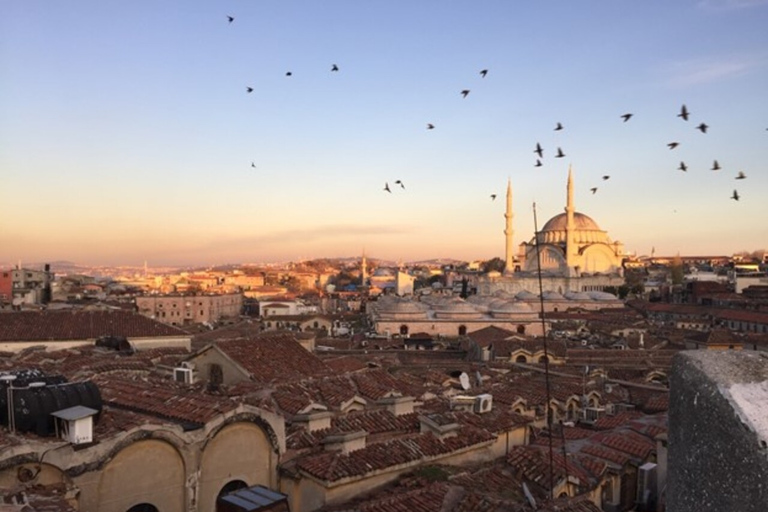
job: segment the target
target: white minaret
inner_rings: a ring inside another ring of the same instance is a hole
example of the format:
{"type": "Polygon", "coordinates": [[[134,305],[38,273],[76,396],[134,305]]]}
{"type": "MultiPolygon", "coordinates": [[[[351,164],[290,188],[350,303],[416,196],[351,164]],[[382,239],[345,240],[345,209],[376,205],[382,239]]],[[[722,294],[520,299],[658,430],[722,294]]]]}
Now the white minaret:
{"type": "Polygon", "coordinates": [[[513,221],[512,198],[512,194],[511,179],[508,179],[508,184],[506,196],[506,211],[504,215],[506,222],[506,226],[504,231],[505,237],[505,262],[504,275],[510,275],[514,272],[513,237],[513,221]]]}
{"type": "Polygon", "coordinates": [[[566,246],[565,250],[567,270],[569,274],[575,271],[577,257],[575,239],[575,220],[574,190],[571,166],[569,164],[567,187],[567,204],[565,210],[567,216],[566,233],[566,246]]]}
{"type": "Polygon", "coordinates": [[[361,286],[365,286],[368,278],[367,273],[367,263],[366,259],[365,250],[363,249],[361,264],[361,286]]]}

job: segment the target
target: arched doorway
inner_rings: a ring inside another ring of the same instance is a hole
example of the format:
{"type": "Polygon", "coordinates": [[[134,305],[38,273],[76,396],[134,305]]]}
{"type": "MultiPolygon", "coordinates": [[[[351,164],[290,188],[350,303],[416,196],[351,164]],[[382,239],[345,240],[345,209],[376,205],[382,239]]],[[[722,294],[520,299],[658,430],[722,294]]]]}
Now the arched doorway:
{"type": "Polygon", "coordinates": [[[549,362],[549,360],[547,356],[543,356],[539,357],[538,363],[545,363],[549,362]]]}
{"type": "Polygon", "coordinates": [[[467,331],[467,327],[464,325],[460,325],[458,328],[458,335],[461,336],[466,335],[467,331]]]}
{"type": "Polygon", "coordinates": [[[520,324],[520,325],[517,326],[516,330],[518,334],[525,334],[526,329],[525,325],[520,324]]]}
{"type": "Polygon", "coordinates": [[[157,508],[153,505],[148,503],[142,503],[133,506],[126,511],[129,512],[159,512],[157,508]]]}
{"type": "Polygon", "coordinates": [[[518,355],[515,360],[516,363],[527,363],[528,361],[525,355],[518,355]]]}
{"type": "Polygon", "coordinates": [[[407,325],[401,325],[399,331],[401,335],[407,335],[409,330],[407,325]]]}
{"type": "Polygon", "coordinates": [[[247,488],[249,486],[241,480],[232,480],[223,486],[219,492],[217,497],[225,496],[231,493],[241,489],[247,488]]]}

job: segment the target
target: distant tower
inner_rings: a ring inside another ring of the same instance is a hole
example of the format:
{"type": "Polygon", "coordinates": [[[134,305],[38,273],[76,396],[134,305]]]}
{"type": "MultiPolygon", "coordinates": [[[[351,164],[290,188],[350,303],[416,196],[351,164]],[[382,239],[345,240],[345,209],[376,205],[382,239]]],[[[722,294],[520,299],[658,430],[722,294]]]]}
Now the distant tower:
{"type": "Polygon", "coordinates": [[[512,197],[511,179],[508,179],[508,184],[506,196],[506,210],[504,216],[506,220],[506,226],[504,231],[505,237],[505,261],[504,274],[506,275],[514,273],[513,238],[513,220],[512,197]]]}
{"type": "Polygon", "coordinates": [[[144,277],[146,278],[148,275],[148,264],[146,259],[145,258],[144,265],[144,277]]]}
{"type": "Polygon", "coordinates": [[[361,264],[361,286],[365,286],[368,279],[367,272],[367,263],[366,259],[365,250],[363,250],[361,264]]]}
{"type": "Polygon", "coordinates": [[[567,218],[566,229],[566,244],[565,253],[567,270],[569,274],[575,271],[577,256],[576,251],[577,249],[574,238],[576,228],[575,223],[574,188],[571,168],[569,164],[567,187],[567,204],[565,210],[567,218]]]}

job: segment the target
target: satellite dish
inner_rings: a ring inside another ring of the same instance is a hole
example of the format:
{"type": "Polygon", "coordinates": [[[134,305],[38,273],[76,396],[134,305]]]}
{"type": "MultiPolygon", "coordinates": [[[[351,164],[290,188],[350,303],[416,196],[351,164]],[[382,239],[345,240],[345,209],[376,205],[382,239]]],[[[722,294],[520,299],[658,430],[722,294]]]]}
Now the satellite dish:
{"type": "Polygon", "coordinates": [[[476,376],[475,374],[476,380],[476,384],[478,387],[482,386],[482,377],[480,372],[478,371],[476,371],[476,376]]]}
{"type": "Polygon", "coordinates": [[[459,377],[460,383],[463,390],[467,390],[470,389],[470,384],[468,375],[464,372],[462,372],[459,377]]]}

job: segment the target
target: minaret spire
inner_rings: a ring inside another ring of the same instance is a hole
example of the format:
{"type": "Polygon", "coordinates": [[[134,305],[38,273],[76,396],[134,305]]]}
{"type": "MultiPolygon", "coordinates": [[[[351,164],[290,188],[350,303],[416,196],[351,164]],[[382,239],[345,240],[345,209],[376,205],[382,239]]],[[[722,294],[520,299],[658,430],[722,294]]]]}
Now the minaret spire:
{"type": "Polygon", "coordinates": [[[512,197],[511,179],[508,179],[508,184],[506,196],[506,210],[504,216],[506,220],[506,226],[504,231],[505,235],[505,263],[504,274],[512,274],[514,271],[513,238],[513,220],[512,197]]]}
{"type": "Polygon", "coordinates": [[[576,246],[574,238],[575,234],[575,217],[574,194],[574,186],[571,166],[569,165],[567,185],[567,204],[565,209],[566,215],[566,246],[565,248],[566,264],[569,274],[575,271],[576,263],[576,246]]]}
{"type": "Polygon", "coordinates": [[[362,252],[361,267],[361,286],[365,286],[368,278],[367,275],[367,264],[365,251],[364,247],[362,252]]]}

